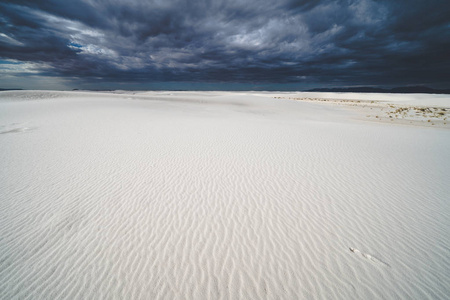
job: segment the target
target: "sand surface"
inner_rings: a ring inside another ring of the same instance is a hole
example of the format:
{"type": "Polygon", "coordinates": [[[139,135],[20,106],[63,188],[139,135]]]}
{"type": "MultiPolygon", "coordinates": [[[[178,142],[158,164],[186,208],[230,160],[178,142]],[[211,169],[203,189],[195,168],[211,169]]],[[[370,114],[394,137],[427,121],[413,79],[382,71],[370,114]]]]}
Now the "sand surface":
{"type": "Polygon", "coordinates": [[[360,110],[385,108],[393,104],[404,107],[436,107],[442,110],[450,107],[450,97],[439,95],[382,95],[382,100],[368,94],[336,94],[197,92],[87,92],[12,91],[0,93],[0,299],[448,299],[450,292],[450,131],[441,117],[439,125],[423,124],[423,114],[408,113],[408,122],[375,120],[360,110]],[[367,107],[353,108],[317,99],[368,100],[367,107]]]}

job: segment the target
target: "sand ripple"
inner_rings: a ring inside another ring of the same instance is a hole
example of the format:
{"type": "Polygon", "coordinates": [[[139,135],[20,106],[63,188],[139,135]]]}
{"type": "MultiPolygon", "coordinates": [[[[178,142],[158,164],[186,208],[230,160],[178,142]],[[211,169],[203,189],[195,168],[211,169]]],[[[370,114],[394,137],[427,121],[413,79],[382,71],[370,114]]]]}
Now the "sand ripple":
{"type": "Polygon", "coordinates": [[[399,127],[351,120],[341,111],[322,110],[321,105],[223,93],[194,95],[204,103],[183,100],[190,95],[170,95],[169,101],[160,95],[115,95],[111,98],[89,96],[0,103],[0,125],[25,124],[36,129],[23,133],[0,134],[0,299],[394,299],[445,299],[450,293],[450,204],[448,200],[450,171],[450,135],[443,129],[399,127]]]}

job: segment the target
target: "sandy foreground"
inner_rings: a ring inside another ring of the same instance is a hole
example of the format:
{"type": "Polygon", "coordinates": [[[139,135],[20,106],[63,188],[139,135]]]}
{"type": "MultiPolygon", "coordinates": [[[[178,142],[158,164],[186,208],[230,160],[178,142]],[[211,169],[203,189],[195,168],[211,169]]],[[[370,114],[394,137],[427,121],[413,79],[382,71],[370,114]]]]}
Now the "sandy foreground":
{"type": "Polygon", "coordinates": [[[450,109],[450,95],[405,95],[235,92],[98,92],[0,91],[0,299],[448,299],[450,292],[450,129],[446,119],[450,109]]]}

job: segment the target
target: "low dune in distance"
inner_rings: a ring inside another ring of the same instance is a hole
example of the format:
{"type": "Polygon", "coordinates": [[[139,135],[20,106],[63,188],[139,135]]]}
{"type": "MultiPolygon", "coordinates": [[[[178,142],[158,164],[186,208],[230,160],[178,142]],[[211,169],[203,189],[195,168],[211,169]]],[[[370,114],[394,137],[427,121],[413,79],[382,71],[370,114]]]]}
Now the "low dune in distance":
{"type": "Polygon", "coordinates": [[[0,91],[0,299],[446,299],[450,294],[450,128],[446,120],[450,107],[450,95],[435,95],[238,92],[108,92],[0,91]]]}

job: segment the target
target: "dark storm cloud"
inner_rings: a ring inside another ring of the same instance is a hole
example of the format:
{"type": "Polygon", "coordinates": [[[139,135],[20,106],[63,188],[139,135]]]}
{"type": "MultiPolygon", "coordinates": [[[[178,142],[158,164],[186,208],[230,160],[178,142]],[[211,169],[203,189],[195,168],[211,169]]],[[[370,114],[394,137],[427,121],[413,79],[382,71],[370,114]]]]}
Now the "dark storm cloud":
{"type": "Polygon", "coordinates": [[[66,78],[80,82],[147,82],[164,81],[285,83],[343,85],[429,84],[439,86],[448,86],[450,82],[450,2],[443,0],[426,1],[412,0],[359,0],[295,0],[275,1],[237,0],[169,1],[97,0],[61,1],[53,0],[41,1],[22,0],[16,1],[0,2],[0,59],[28,63],[34,74],[66,78]]]}

